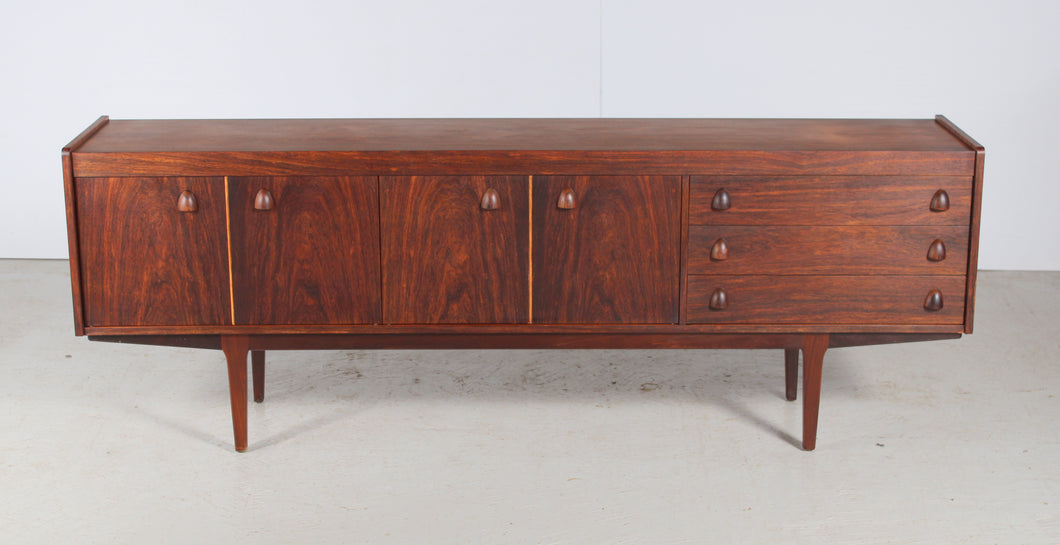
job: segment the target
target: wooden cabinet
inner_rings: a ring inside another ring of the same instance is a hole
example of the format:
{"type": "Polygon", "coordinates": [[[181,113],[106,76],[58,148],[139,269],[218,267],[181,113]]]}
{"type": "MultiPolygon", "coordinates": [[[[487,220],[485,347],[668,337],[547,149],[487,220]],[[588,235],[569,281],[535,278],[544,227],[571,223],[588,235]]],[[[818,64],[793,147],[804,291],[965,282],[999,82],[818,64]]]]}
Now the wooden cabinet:
{"type": "Polygon", "coordinates": [[[802,352],[804,448],[815,447],[823,358],[828,347],[956,338],[972,331],[984,148],[942,116],[934,120],[487,119],[483,120],[242,120],[98,121],[63,149],[75,332],[98,340],[222,349],[226,358],[237,451],[246,449],[247,356],[252,352],[255,401],[263,400],[265,350],[324,348],[783,348],[786,396],[794,400],[802,352]]]}
{"type": "Polygon", "coordinates": [[[287,177],[228,177],[229,226],[235,325],[301,324],[307,325],[370,324],[381,322],[380,301],[379,226],[377,181],[375,177],[291,176],[287,177]]]}

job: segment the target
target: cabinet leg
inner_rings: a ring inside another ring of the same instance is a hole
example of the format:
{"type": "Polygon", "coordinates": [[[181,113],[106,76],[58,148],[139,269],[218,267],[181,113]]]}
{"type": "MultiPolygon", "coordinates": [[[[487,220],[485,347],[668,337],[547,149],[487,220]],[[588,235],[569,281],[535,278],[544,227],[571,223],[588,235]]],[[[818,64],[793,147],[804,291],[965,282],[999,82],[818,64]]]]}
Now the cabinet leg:
{"type": "Polygon", "coordinates": [[[247,354],[249,350],[248,336],[222,336],[221,346],[226,358],[228,373],[235,445],[235,451],[242,452],[247,449],[247,354]]]}
{"type": "Polygon", "coordinates": [[[265,351],[260,350],[251,351],[252,371],[252,376],[254,397],[254,401],[258,403],[263,402],[264,398],[265,351]]]}
{"type": "Polygon", "coordinates": [[[808,335],[803,338],[802,350],[803,362],[803,446],[805,451],[811,451],[815,449],[821,387],[823,358],[829,344],[829,335],[808,335]]]}
{"type": "Polygon", "coordinates": [[[797,399],[798,361],[799,363],[799,349],[785,349],[785,375],[786,397],[787,401],[793,401],[797,399]]]}

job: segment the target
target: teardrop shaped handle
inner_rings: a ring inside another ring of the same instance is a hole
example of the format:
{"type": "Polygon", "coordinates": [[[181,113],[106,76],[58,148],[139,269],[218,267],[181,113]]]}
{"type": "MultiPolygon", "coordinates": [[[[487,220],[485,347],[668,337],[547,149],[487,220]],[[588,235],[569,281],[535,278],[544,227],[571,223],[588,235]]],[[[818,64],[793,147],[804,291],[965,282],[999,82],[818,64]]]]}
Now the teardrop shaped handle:
{"type": "Polygon", "coordinates": [[[262,188],[256,193],[254,201],[254,210],[271,210],[274,208],[275,204],[274,198],[269,190],[262,188]]]}
{"type": "Polygon", "coordinates": [[[935,239],[930,245],[927,254],[927,260],[935,262],[943,261],[946,257],[946,250],[944,242],[940,239],[935,239]]]}
{"type": "Polygon", "coordinates": [[[930,311],[940,311],[943,307],[943,297],[941,291],[937,289],[932,289],[927,295],[924,302],[924,309],[930,311]]]}
{"type": "Polygon", "coordinates": [[[948,210],[950,205],[948,193],[945,190],[939,189],[932,198],[930,205],[930,210],[937,212],[942,212],[948,210]]]}
{"type": "Polygon", "coordinates": [[[483,210],[495,210],[499,208],[499,193],[494,189],[489,187],[483,194],[480,201],[480,208],[483,210]]]}
{"type": "Polygon", "coordinates": [[[711,295],[709,302],[709,310],[724,310],[728,307],[727,294],[725,290],[721,288],[716,288],[711,295]]]}
{"type": "Polygon", "coordinates": [[[719,238],[712,245],[710,253],[710,259],[713,261],[723,261],[727,259],[729,255],[729,248],[724,238],[719,238]]]}
{"type": "Polygon", "coordinates": [[[190,213],[198,211],[197,200],[194,194],[189,190],[184,190],[178,198],[177,206],[177,210],[181,212],[186,212],[190,213]]]}
{"type": "Polygon", "coordinates": [[[560,193],[556,208],[563,209],[574,209],[576,205],[574,191],[570,188],[566,188],[560,193]]]}
{"type": "Polygon", "coordinates": [[[711,210],[719,211],[728,210],[731,206],[731,197],[725,188],[721,188],[714,194],[711,205],[711,210]]]}

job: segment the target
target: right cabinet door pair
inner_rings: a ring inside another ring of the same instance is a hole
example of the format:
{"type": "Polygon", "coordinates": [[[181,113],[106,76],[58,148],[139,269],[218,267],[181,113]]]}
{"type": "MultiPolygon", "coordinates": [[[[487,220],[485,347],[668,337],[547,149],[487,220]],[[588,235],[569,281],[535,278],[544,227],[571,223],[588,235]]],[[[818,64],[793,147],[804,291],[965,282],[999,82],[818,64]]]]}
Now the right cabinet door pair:
{"type": "Polygon", "coordinates": [[[680,227],[680,177],[533,176],[380,177],[380,224],[382,264],[383,321],[390,324],[593,323],[673,323],[678,320],[678,295],[680,227]]]}

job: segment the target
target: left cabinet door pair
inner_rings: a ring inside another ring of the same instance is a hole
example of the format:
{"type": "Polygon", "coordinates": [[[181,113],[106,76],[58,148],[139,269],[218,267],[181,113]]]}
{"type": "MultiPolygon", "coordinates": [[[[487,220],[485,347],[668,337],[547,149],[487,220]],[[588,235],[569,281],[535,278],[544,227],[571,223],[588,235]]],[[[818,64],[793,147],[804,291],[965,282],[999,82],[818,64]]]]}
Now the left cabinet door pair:
{"type": "Polygon", "coordinates": [[[230,177],[226,186],[224,178],[90,178],[77,180],[77,212],[86,326],[170,326],[244,324],[352,324],[381,322],[377,178],[335,177],[230,177]]]}

